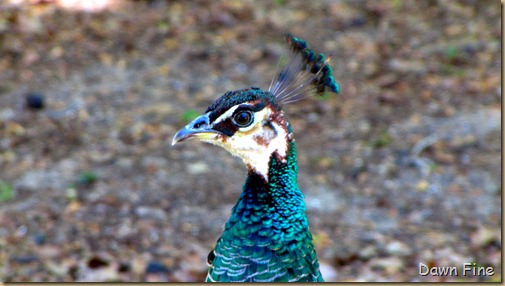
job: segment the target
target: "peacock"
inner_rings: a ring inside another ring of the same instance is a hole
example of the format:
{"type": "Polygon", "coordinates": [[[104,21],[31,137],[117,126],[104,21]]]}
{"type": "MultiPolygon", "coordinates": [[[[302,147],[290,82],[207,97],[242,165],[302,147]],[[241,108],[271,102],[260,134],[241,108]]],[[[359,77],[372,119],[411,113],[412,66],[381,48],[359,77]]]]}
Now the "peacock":
{"type": "Polygon", "coordinates": [[[232,209],[231,216],[227,222],[223,233],[208,256],[209,271],[206,278],[206,282],[320,282],[324,280],[321,274],[305,210],[304,197],[297,183],[297,174],[298,170],[296,146],[292,128],[283,113],[282,108],[285,104],[299,100],[310,94],[321,95],[326,92],[339,94],[339,87],[332,74],[332,69],[326,56],[311,49],[307,42],[288,33],[286,37],[290,50],[286,61],[280,61],[275,75],[267,91],[256,87],[227,92],[209,106],[205,112],[176,133],[171,145],[189,138],[195,139],[222,147],[230,153],[242,159],[248,168],[248,175],[237,203],[232,209]]]}

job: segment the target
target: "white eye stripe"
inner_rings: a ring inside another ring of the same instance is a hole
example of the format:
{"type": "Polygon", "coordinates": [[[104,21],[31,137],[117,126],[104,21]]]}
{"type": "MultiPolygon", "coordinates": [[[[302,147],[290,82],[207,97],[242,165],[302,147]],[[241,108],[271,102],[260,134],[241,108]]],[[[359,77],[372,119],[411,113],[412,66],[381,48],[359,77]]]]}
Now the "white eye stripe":
{"type": "MultiPolygon", "coordinates": [[[[215,125],[227,119],[232,117],[237,108],[246,106],[250,106],[252,105],[243,104],[239,104],[234,106],[229,109],[215,120],[212,125],[215,125]]],[[[264,115],[266,112],[266,108],[264,108],[264,109],[258,112],[251,111],[254,118],[254,119],[253,123],[252,123],[246,127],[239,128],[240,131],[247,131],[251,129],[255,126],[257,122],[263,119],[264,115]]]]}
{"type": "Polygon", "coordinates": [[[229,109],[215,120],[213,123],[214,125],[219,123],[231,117],[236,109],[242,105],[235,105],[229,109]]]}

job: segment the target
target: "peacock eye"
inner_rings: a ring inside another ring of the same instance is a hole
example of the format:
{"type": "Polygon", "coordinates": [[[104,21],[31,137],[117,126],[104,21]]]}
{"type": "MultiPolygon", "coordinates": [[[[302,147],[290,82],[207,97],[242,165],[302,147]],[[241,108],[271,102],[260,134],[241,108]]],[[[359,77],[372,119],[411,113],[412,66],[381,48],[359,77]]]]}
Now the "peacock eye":
{"type": "Polygon", "coordinates": [[[242,111],[237,113],[233,116],[233,120],[235,124],[239,127],[246,127],[250,125],[253,121],[253,115],[251,111],[245,110],[247,111],[242,111]]]}

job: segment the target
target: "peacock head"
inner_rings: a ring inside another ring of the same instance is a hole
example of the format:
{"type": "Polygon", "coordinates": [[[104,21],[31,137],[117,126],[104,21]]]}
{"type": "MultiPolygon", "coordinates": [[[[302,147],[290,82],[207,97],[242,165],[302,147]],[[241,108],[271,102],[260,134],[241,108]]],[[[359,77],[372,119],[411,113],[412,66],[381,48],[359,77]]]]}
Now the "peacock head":
{"type": "Polygon", "coordinates": [[[268,172],[268,162],[273,153],[278,159],[285,161],[289,142],[292,138],[287,122],[284,118],[281,109],[274,96],[269,92],[256,88],[227,92],[209,107],[204,114],[198,117],[183,128],[174,136],[172,144],[190,138],[220,146],[244,161],[250,171],[266,176],[268,172]]]}
{"type": "Polygon", "coordinates": [[[281,162],[285,162],[288,156],[289,144],[294,141],[289,123],[284,117],[281,107],[285,104],[299,100],[310,94],[320,95],[327,90],[338,94],[339,88],[332,75],[332,70],[323,54],[316,55],[314,51],[308,48],[307,42],[287,34],[287,39],[292,49],[289,59],[282,65],[267,91],[257,88],[239,90],[226,93],[207,108],[205,112],[176,133],[173,139],[172,144],[191,138],[223,147],[232,154],[241,158],[247,166],[249,171],[263,176],[268,182],[268,171],[270,159],[274,156],[281,162]]]}

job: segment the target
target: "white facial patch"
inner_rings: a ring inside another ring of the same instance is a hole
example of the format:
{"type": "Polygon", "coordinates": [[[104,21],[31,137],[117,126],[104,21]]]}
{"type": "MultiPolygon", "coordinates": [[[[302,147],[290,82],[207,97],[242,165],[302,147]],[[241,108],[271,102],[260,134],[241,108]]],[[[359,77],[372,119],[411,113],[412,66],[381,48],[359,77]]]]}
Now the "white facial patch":
{"type": "MultiPolygon", "coordinates": [[[[222,147],[234,155],[242,158],[245,163],[257,173],[261,175],[268,181],[268,172],[270,157],[275,151],[280,159],[285,161],[287,153],[287,142],[288,138],[286,129],[271,119],[273,112],[268,106],[260,111],[254,113],[254,122],[250,125],[243,128],[239,128],[232,137],[225,137],[207,141],[208,142],[222,147]]],[[[215,120],[214,124],[224,120],[232,115],[235,110],[239,105],[231,108],[215,120]]]]}

